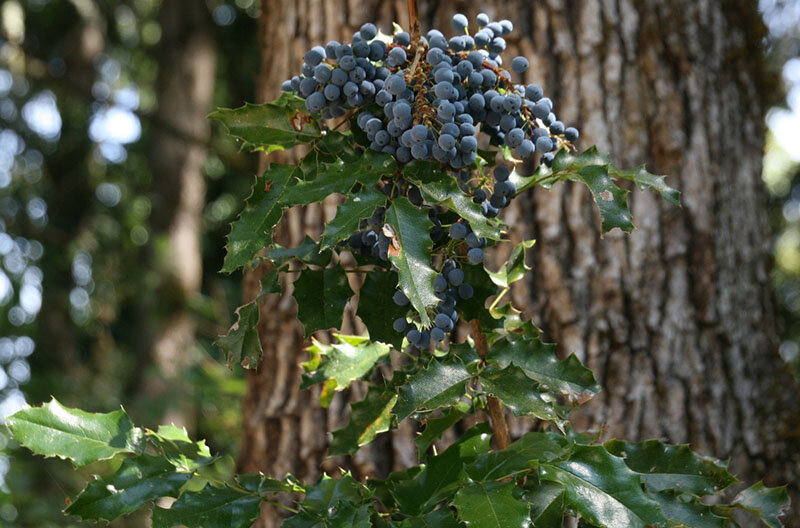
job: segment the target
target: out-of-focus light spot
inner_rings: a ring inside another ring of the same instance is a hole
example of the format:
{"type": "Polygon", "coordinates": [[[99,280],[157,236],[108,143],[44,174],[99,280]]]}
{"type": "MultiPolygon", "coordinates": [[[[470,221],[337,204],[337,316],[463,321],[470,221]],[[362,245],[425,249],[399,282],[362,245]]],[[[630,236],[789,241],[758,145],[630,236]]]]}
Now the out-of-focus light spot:
{"type": "Polygon", "coordinates": [[[0,104],[0,117],[7,121],[12,121],[16,119],[17,115],[17,110],[16,106],[12,100],[8,99],[4,99],[0,104]]]}
{"type": "Polygon", "coordinates": [[[26,207],[26,211],[29,217],[33,220],[37,220],[41,219],[46,215],[47,211],[47,204],[41,197],[36,197],[31,199],[28,203],[26,207]]]}
{"type": "Polygon", "coordinates": [[[7,363],[12,360],[15,356],[15,343],[9,338],[5,337],[0,339],[0,363],[7,363]]]}
{"type": "Polygon", "coordinates": [[[28,284],[32,285],[37,286],[41,285],[43,278],[43,274],[40,268],[34,266],[30,266],[24,271],[22,278],[22,282],[28,284]]]}
{"type": "MultiPolygon", "coordinates": [[[[0,506],[0,518],[10,523],[14,522],[18,516],[18,512],[16,508],[13,504],[8,503],[0,506]]],[[[0,473],[0,474],[4,475],[7,471],[0,473]]]]}
{"type": "Polygon", "coordinates": [[[39,260],[43,256],[44,252],[44,246],[39,242],[35,240],[30,241],[29,247],[27,249],[26,254],[30,260],[39,260]]]}
{"type": "Polygon", "coordinates": [[[0,96],[3,96],[7,95],[11,88],[13,83],[13,78],[10,72],[4,69],[0,69],[0,96]]]}
{"type": "Polygon", "coordinates": [[[11,181],[11,176],[8,170],[0,169],[0,188],[4,188],[10,185],[11,181]]]}
{"type": "Polygon", "coordinates": [[[32,354],[35,348],[35,344],[32,338],[25,336],[17,337],[14,343],[14,352],[17,357],[27,357],[32,354]]]}
{"type": "Polygon", "coordinates": [[[158,23],[154,21],[148,21],[142,25],[141,36],[144,44],[152,46],[158,43],[161,37],[161,29],[158,23]]]}
{"type": "Polygon", "coordinates": [[[30,378],[30,367],[27,361],[19,359],[11,363],[6,369],[9,376],[15,380],[20,384],[26,383],[30,378]]]}
{"type": "Polygon", "coordinates": [[[53,141],[57,140],[60,134],[62,123],[61,116],[57,108],[55,96],[50,91],[44,91],[31,98],[22,108],[22,115],[28,127],[44,139],[48,141],[53,141]]]}
{"type": "Polygon", "coordinates": [[[4,400],[0,404],[0,420],[4,420],[9,416],[15,413],[24,407],[26,403],[23,393],[17,389],[12,390],[14,391],[9,391],[4,400]]]}
{"type": "Polygon", "coordinates": [[[99,185],[96,189],[96,195],[100,202],[109,207],[114,207],[119,203],[122,197],[122,192],[119,186],[113,183],[106,182],[99,185]]]}
{"type": "Polygon", "coordinates": [[[103,81],[98,81],[93,84],[92,89],[92,94],[94,98],[102,101],[106,101],[110,97],[111,93],[111,88],[109,84],[103,81]]]}
{"type": "Polygon", "coordinates": [[[117,143],[103,142],[98,145],[97,151],[95,153],[95,158],[98,163],[105,164],[105,163],[120,164],[124,162],[127,158],[127,150],[121,145],[117,143]]]}
{"type": "Polygon", "coordinates": [[[8,319],[11,324],[15,326],[20,326],[26,323],[26,313],[22,307],[18,306],[13,306],[8,312],[8,319]]]}
{"type": "Polygon", "coordinates": [[[36,286],[28,284],[24,284],[20,290],[19,299],[20,305],[29,315],[36,315],[41,308],[42,298],[41,290],[36,286]]]}
{"type": "Polygon", "coordinates": [[[8,383],[8,376],[5,371],[1,366],[0,368],[0,391],[1,391],[7,387],[8,383]]]}
{"type": "Polygon", "coordinates": [[[77,287],[72,289],[69,296],[71,305],[76,309],[83,310],[87,308],[89,304],[89,294],[83,287],[77,287]]]}
{"type": "Polygon", "coordinates": [[[131,143],[139,139],[141,132],[141,126],[138,118],[131,112],[123,108],[114,106],[100,111],[93,116],[90,124],[89,133],[91,139],[96,142],[105,142],[121,144],[131,143]]]}
{"type": "Polygon", "coordinates": [[[129,86],[114,92],[113,99],[116,104],[121,107],[128,110],[136,110],[139,106],[139,94],[138,89],[134,86],[129,86]]]}
{"type": "Polygon", "coordinates": [[[254,3],[254,0],[235,0],[235,4],[240,8],[243,9],[247,9],[251,7],[254,3]]]}
{"type": "Polygon", "coordinates": [[[6,129],[1,131],[0,132],[0,150],[8,152],[15,156],[22,154],[25,149],[25,141],[17,134],[12,130],[6,129]]]}
{"type": "Polygon", "coordinates": [[[800,108],[795,112],[790,111],[783,109],[774,109],[770,110],[767,116],[767,123],[774,135],[777,142],[793,160],[800,161],[800,136],[797,132],[800,128],[800,108]]]}
{"type": "Polygon", "coordinates": [[[132,228],[130,236],[133,243],[139,246],[142,246],[148,242],[149,236],[147,229],[142,226],[138,225],[132,228]]]}
{"type": "Polygon", "coordinates": [[[79,250],[73,258],[72,267],[72,271],[73,279],[78,286],[86,286],[92,279],[92,261],[91,256],[87,253],[79,250]]]}
{"type": "Polygon", "coordinates": [[[229,25],[233,23],[236,17],[236,13],[235,9],[231,6],[226,4],[222,4],[213,9],[212,15],[213,19],[216,24],[221,26],[225,26],[229,25]]]}
{"type": "Polygon", "coordinates": [[[6,305],[12,299],[14,291],[13,286],[10,280],[6,274],[0,269],[0,306],[6,305]]]}
{"type": "Polygon", "coordinates": [[[121,72],[121,67],[118,61],[109,57],[106,55],[101,55],[97,60],[99,65],[98,69],[104,80],[110,84],[112,84],[119,79],[121,72]]]}

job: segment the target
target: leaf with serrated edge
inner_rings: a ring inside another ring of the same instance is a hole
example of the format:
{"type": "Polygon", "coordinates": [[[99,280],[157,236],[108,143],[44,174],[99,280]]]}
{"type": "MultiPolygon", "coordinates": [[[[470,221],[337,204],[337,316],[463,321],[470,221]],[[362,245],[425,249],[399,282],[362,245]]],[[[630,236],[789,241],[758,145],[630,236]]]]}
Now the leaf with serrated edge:
{"type": "Polygon", "coordinates": [[[57,457],[70,460],[78,467],[97,461],[109,459],[119,454],[138,454],[144,450],[144,435],[142,430],[133,426],[128,416],[123,409],[108,413],[92,413],[64,407],[57,400],[53,399],[40,407],[29,407],[23,409],[6,419],[6,424],[18,442],[35,453],[47,457],[57,457]]]}
{"type": "Polygon", "coordinates": [[[520,243],[515,246],[505,264],[496,272],[486,271],[493,283],[502,288],[507,288],[513,283],[523,278],[526,273],[532,269],[525,263],[526,255],[526,250],[532,248],[535,242],[534,240],[528,240],[520,243]]]}
{"type": "Polygon", "coordinates": [[[582,182],[588,186],[600,211],[602,219],[602,232],[607,232],[614,228],[618,228],[627,233],[634,229],[631,219],[631,213],[627,204],[627,198],[629,191],[620,188],[614,182],[605,166],[589,166],[575,172],[574,179],[582,182]]]}
{"type": "Polygon", "coordinates": [[[302,243],[295,247],[291,248],[286,248],[276,245],[264,253],[264,258],[272,262],[275,266],[280,267],[293,260],[312,265],[321,267],[325,267],[331,260],[332,256],[332,252],[327,250],[321,250],[319,244],[306,235],[302,243]]]}
{"type": "Polygon", "coordinates": [[[356,194],[350,195],[346,201],[338,206],[336,215],[326,226],[320,240],[321,249],[325,249],[335,245],[359,230],[360,221],[371,217],[377,208],[385,205],[388,198],[385,194],[372,188],[367,188],[356,194]]]}
{"type": "Polygon", "coordinates": [[[333,438],[329,447],[329,456],[332,456],[355,453],[360,447],[369,443],[379,434],[388,431],[391,425],[392,417],[392,411],[397,401],[398,395],[381,387],[371,386],[365,398],[358,402],[351,403],[351,413],[350,420],[347,426],[339,430],[333,432],[333,438]]]}
{"type": "Polygon", "coordinates": [[[364,282],[361,286],[359,292],[358,308],[356,313],[368,330],[371,340],[386,343],[398,349],[402,346],[403,334],[395,331],[393,327],[394,320],[401,317],[405,317],[408,311],[408,307],[397,306],[391,299],[397,288],[397,275],[393,272],[386,272],[376,269],[367,273],[364,282]]]}
{"type": "Polygon", "coordinates": [[[316,331],[339,327],[342,322],[345,305],[353,293],[349,285],[345,270],[338,266],[333,268],[318,271],[312,270],[303,270],[295,281],[293,295],[298,305],[298,318],[304,327],[306,336],[316,331]]]}
{"type": "Polygon", "coordinates": [[[235,270],[251,264],[258,253],[273,242],[273,230],[282,217],[283,208],[279,201],[298,169],[291,165],[271,164],[269,169],[257,177],[250,196],[246,199],[245,208],[231,225],[231,230],[227,238],[225,260],[221,272],[231,273],[235,270]]]}
{"type": "Polygon", "coordinates": [[[476,458],[474,462],[466,467],[467,474],[474,480],[481,481],[496,480],[508,477],[531,469],[541,462],[551,461],[564,455],[570,447],[563,435],[549,432],[530,432],[514,442],[504,449],[484,454],[476,458]]]}
{"type": "Polygon", "coordinates": [[[225,336],[219,336],[214,343],[225,354],[226,362],[229,367],[240,362],[246,368],[257,368],[263,351],[257,329],[260,315],[258,306],[256,302],[251,302],[236,309],[237,320],[225,336]]]}
{"type": "Polygon", "coordinates": [[[629,170],[625,170],[619,169],[610,164],[609,171],[614,177],[628,179],[636,183],[639,188],[644,190],[649,188],[659,193],[661,197],[676,206],[681,206],[680,197],[681,193],[673,188],[669,187],[666,183],[666,177],[662,175],[656,175],[648,172],[644,166],[629,170]]]}
{"type": "Polygon", "coordinates": [[[208,485],[199,492],[185,491],[178,500],[168,509],[155,506],[152,516],[152,528],[171,528],[175,526],[184,526],[188,528],[249,528],[260,514],[262,498],[257,494],[228,487],[218,488],[208,485]]]}
{"type": "Polygon", "coordinates": [[[192,441],[184,428],[171,425],[160,425],[157,431],[147,430],[147,435],[150,440],[173,465],[180,470],[190,472],[211,464],[215,460],[204,440],[192,441]]]}
{"type": "Polygon", "coordinates": [[[283,94],[278,100],[263,104],[248,104],[236,109],[218,109],[208,116],[223,123],[231,135],[244,141],[248,147],[268,152],[314,141],[321,136],[321,130],[316,120],[304,112],[304,101],[295,95],[283,94]]]}
{"type": "Polygon", "coordinates": [[[457,491],[453,504],[457,510],[460,518],[470,528],[526,528],[530,526],[530,507],[515,496],[516,485],[512,483],[494,482],[475,482],[457,491]]]}
{"type": "Polygon", "coordinates": [[[731,503],[735,506],[746,510],[758,516],[764,524],[770,528],[781,528],[783,525],[779,518],[781,513],[788,510],[791,502],[785,486],[770,488],[763,485],[763,482],[759,482],[740,492],[731,503]]]}
{"type": "Polygon", "coordinates": [[[396,235],[395,241],[400,247],[390,246],[389,255],[390,261],[398,268],[398,283],[419,315],[422,326],[430,326],[430,318],[426,310],[437,305],[439,301],[433,289],[433,280],[436,273],[430,266],[432,242],[429,235],[432,223],[426,210],[416,208],[404,197],[396,198],[386,213],[386,222],[392,226],[396,235]]]}
{"type": "Polygon", "coordinates": [[[723,517],[717,514],[723,508],[715,509],[714,507],[703,504],[699,498],[689,493],[680,493],[672,490],[647,494],[659,503],[665,516],[671,522],[670,526],[678,526],[682,528],[730,528],[737,525],[732,524],[729,516],[723,517]]]}
{"type": "Polygon", "coordinates": [[[448,508],[443,507],[422,516],[410,518],[405,520],[400,524],[400,528],[458,528],[463,526],[455,517],[452,511],[448,508]]]}
{"type": "Polygon", "coordinates": [[[531,517],[536,528],[562,528],[563,518],[566,508],[564,500],[565,491],[562,485],[548,482],[543,482],[525,494],[524,499],[531,506],[531,517]]]}
{"type": "Polygon", "coordinates": [[[559,415],[553,403],[544,399],[538,385],[524,374],[519,367],[512,366],[502,369],[489,365],[479,376],[480,384],[486,392],[495,396],[518,416],[526,415],[553,422],[562,427],[564,421],[559,415]]]}
{"type": "Polygon", "coordinates": [[[394,411],[400,421],[405,418],[418,409],[434,410],[440,407],[455,405],[466,393],[467,382],[472,378],[473,374],[466,364],[456,358],[440,361],[434,359],[423,369],[411,375],[399,389],[399,398],[394,411]]]}
{"type": "Polygon", "coordinates": [[[420,459],[424,458],[426,453],[433,442],[438,438],[448,429],[457,423],[469,413],[471,406],[465,402],[458,402],[455,406],[448,408],[440,418],[427,418],[425,421],[425,428],[414,441],[420,459]]]}
{"type": "Polygon", "coordinates": [[[66,508],[65,513],[89,520],[101,520],[112,521],[118,517],[135,511],[150,501],[163,497],[177,497],[181,488],[192,476],[192,472],[176,472],[175,467],[165,459],[148,455],[142,455],[135,458],[124,460],[116,473],[108,478],[100,478],[90,482],[75,500],[66,508]]]}
{"type": "Polygon", "coordinates": [[[301,491],[303,490],[292,484],[289,479],[279,480],[272,478],[260,473],[252,473],[248,474],[242,474],[236,475],[236,481],[242,488],[250,492],[259,494],[270,493],[279,493],[301,491]]]}
{"type": "Polygon", "coordinates": [[[609,440],[604,445],[608,451],[614,455],[622,458],[630,469],[641,474],[641,479],[650,491],[660,491],[670,489],[700,495],[712,494],[737,482],[736,478],[727,472],[725,464],[717,460],[693,453],[688,445],[670,445],[654,439],[638,443],[615,440],[609,440]]]}
{"type": "Polygon", "coordinates": [[[558,462],[540,464],[539,469],[540,479],[555,482],[564,486],[566,491],[566,503],[590,523],[608,528],[645,528],[651,525],[664,525],[666,521],[659,504],[645,494],[638,474],[628,469],[623,460],[610,454],[601,446],[587,446],[577,445],[568,459],[558,462]]]}

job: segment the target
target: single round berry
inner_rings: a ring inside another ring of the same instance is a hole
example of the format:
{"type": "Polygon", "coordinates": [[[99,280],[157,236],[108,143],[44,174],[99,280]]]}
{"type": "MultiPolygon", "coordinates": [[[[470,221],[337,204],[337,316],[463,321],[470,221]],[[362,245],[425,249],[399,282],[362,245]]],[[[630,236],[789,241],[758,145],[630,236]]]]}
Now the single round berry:
{"type": "Polygon", "coordinates": [[[467,257],[468,261],[472,264],[478,264],[484,261],[484,251],[480,248],[471,248],[467,253],[467,257]]]}
{"type": "Polygon", "coordinates": [[[405,332],[407,328],[408,324],[406,319],[401,317],[401,318],[396,319],[393,323],[393,328],[396,332],[401,333],[405,332]]]}
{"type": "Polygon", "coordinates": [[[529,67],[529,63],[526,57],[518,56],[512,59],[511,65],[511,69],[515,72],[520,74],[525,72],[529,67]]]}
{"type": "Polygon", "coordinates": [[[452,239],[457,240],[463,239],[466,235],[468,231],[466,226],[462,223],[455,223],[451,225],[449,230],[449,234],[452,239]]]}
{"type": "Polygon", "coordinates": [[[409,304],[409,300],[402,290],[397,290],[393,296],[393,300],[396,305],[401,306],[406,306],[409,304]]]}

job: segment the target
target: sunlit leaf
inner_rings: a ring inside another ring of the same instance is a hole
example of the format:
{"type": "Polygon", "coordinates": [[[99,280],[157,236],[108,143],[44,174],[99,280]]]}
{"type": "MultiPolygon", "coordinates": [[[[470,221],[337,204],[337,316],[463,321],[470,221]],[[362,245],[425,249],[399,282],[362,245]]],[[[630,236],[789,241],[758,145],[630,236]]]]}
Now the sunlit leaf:
{"type": "Polygon", "coordinates": [[[262,354],[262,348],[260,338],[257,330],[260,314],[257,302],[251,302],[236,309],[237,320],[225,336],[219,336],[214,343],[225,354],[226,362],[229,366],[241,363],[245,368],[257,368],[262,354]]]}

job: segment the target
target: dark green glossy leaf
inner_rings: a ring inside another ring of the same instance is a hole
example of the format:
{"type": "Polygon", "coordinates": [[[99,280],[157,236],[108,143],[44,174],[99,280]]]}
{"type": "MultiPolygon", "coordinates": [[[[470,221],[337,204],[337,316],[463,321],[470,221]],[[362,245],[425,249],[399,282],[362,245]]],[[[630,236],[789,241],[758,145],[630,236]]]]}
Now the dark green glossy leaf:
{"type": "Polygon", "coordinates": [[[635,182],[640,189],[645,190],[649,188],[659,193],[661,197],[676,206],[681,206],[680,197],[680,192],[670,187],[666,183],[666,177],[661,175],[656,175],[648,172],[644,166],[629,170],[622,170],[610,165],[610,173],[616,178],[623,178],[635,182]]]}
{"type": "Polygon", "coordinates": [[[363,501],[365,496],[369,493],[368,489],[354,479],[347,472],[340,478],[335,479],[326,475],[317,483],[308,487],[305,498],[302,502],[301,505],[304,510],[314,513],[324,513],[340,502],[347,502],[353,504],[359,504],[363,501]]]}
{"type": "Polygon", "coordinates": [[[321,250],[320,245],[306,235],[302,243],[294,248],[286,248],[275,245],[265,253],[264,257],[278,267],[281,267],[293,260],[312,265],[321,267],[325,267],[330,263],[332,256],[332,252],[328,250],[321,250]]]}
{"type": "Polygon", "coordinates": [[[417,448],[419,458],[423,459],[431,444],[438,438],[448,429],[457,423],[467,415],[471,409],[471,405],[465,402],[458,402],[455,406],[448,408],[442,416],[438,418],[427,418],[425,421],[425,429],[414,441],[417,448]]]}
{"type": "Polygon", "coordinates": [[[369,505],[357,505],[347,502],[341,502],[336,504],[323,513],[317,513],[303,512],[290,518],[281,524],[281,528],[372,528],[373,526],[370,520],[371,514],[369,505]]]}
{"type": "Polygon", "coordinates": [[[515,496],[516,487],[513,483],[491,482],[475,482],[457,491],[453,502],[462,521],[470,528],[528,528],[530,524],[530,511],[528,505],[515,496]]]}
{"type": "Polygon", "coordinates": [[[541,462],[548,462],[565,455],[569,448],[568,442],[562,435],[548,432],[530,432],[525,435],[504,449],[484,454],[475,459],[475,461],[466,467],[467,474],[474,480],[478,481],[499,480],[534,468],[541,462]]]}
{"type": "Polygon", "coordinates": [[[487,271],[487,273],[495,284],[502,288],[507,288],[513,283],[523,278],[527,272],[531,269],[526,263],[526,250],[531,248],[535,243],[534,239],[521,242],[514,247],[508,259],[502,267],[496,272],[487,271]]]}
{"type": "Polygon", "coordinates": [[[141,429],[134,427],[125,411],[121,409],[110,413],[92,413],[64,407],[57,400],[53,399],[39,407],[24,408],[6,419],[6,424],[18,442],[35,453],[47,457],[56,457],[70,460],[78,467],[97,461],[109,459],[119,454],[138,454],[144,450],[144,434],[141,429]]]}
{"type": "Polygon", "coordinates": [[[262,499],[259,495],[229,487],[218,488],[208,485],[199,492],[184,492],[178,500],[168,509],[157,507],[153,508],[152,521],[153,528],[171,528],[177,526],[184,526],[188,528],[249,528],[258,517],[260,513],[262,499]]]}
{"type": "Polygon", "coordinates": [[[157,431],[147,430],[147,435],[155,447],[177,468],[182,471],[191,472],[208,465],[217,459],[212,455],[204,440],[192,441],[184,428],[171,425],[160,425],[157,431]]]}
{"type": "Polygon", "coordinates": [[[572,355],[563,360],[559,360],[555,353],[555,345],[542,343],[538,337],[528,337],[514,338],[509,336],[492,343],[487,354],[487,361],[502,368],[515,365],[521,368],[525,375],[550,391],[568,396],[577,403],[582,403],[598,393],[600,388],[591,371],[584,366],[576,356],[572,355]]]}
{"type": "Polygon", "coordinates": [[[610,528],[645,528],[651,525],[664,525],[666,520],[658,503],[644,493],[643,486],[638,474],[630,470],[621,459],[610,454],[601,446],[586,446],[576,445],[568,459],[558,462],[544,463],[539,466],[539,475],[542,480],[555,482],[564,486],[566,503],[588,521],[595,525],[610,528]]]}
{"type": "Polygon", "coordinates": [[[363,400],[351,404],[351,414],[349,424],[344,428],[333,432],[333,438],[329,447],[329,456],[352,454],[362,446],[372,442],[377,435],[390,429],[392,418],[392,411],[397,401],[398,396],[393,391],[389,391],[382,387],[370,386],[367,394],[363,400]]]}
{"type": "Polygon", "coordinates": [[[614,228],[618,228],[627,233],[634,229],[631,219],[631,214],[627,204],[627,198],[629,191],[620,188],[614,182],[605,166],[590,166],[580,169],[575,173],[576,179],[586,184],[589,188],[599,208],[602,218],[602,232],[607,232],[614,228]]]}
{"type": "Polygon", "coordinates": [[[369,188],[374,187],[381,177],[393,175],[397,170],[396,160],[387,154],[368,150],[354,163],[346,163],[341,160],[318,168],[316,178],[311,181],[300,181],[286,190],[282,197],[282,203],[287,206],[304,205],[322,201],[332,194],[348,195],[356,183],[360,183],[369,188]]]}
{"type": "Polygon", "coordinates": [[[500,228],[495,224],[499,222],[488,219],[482,214],[480,206],[472,201],[471,197],[464,193],[459,187],[455,178],[437,168],[434,163],[415,161],[404,167],[404,176],[418,185],[423,197],[427,203],[442,205],[455,212],[462,218],[468,222],[477,236],[500,241],[500,228]]]}
{"type": "Polygon", "coordinates": [[[703,504],[696,496],[686,493],[682,493],[670,490],[647,494],[659,503],[665,516],[670,521],[670,527],[693,528],[730,528],[737,525],[732,524],[729,517],[723,517],[717,514],[714,508],[703,504]]]}
{"type": "Polygon", "coordinates": [[[390,261],[398,268],[398,283],[419,315],[422,326],[430,326],[430,319],[426,310],[435,306],[439,301],[433,289],[434,270],[430,267],[432,242],[429,235],[432,223],[426,210],[416,208],[404,196],[393,201],[386,214],[386,222],[393,228],[395,237],[389,251],[390,261]]]}
{"type": "Polygon", "coordinates": [[[434,511],[424,515],[404,520],[400,525],[401,528],[457,528],[465,526],[457,520],[451,510],[446,507],[442,507],[434,511]]]}
{"type": "Polygon", "coordinates": [[[765,487],[761,481],[740,492],[735,498],[732,504],[748,511],[758,516],[764,524],[770,528],[781,528],[783,525],[779,518],[781,513],[789,510],[790,504],[790,499],[785,486],[771,488],[765,487]]]}
{"type": "Polygon", "coordinates": [[[300,162],[301,179],[305,181],[313,180],[317,175],[321,167],[324,171],[325,164],[334,163],[338,158],[350,163],[358,157],[354,148],[352,133],[349,131],[340,132],[336,131],[327,131],[324,135],[312,144],[312,147],[300,162]]]}
{"type": "Polygon", "coordinates": [[[249,474],[240,474],[236,476],[236,480],[239,485],[247,491],[258,494],[271,493],[283,493],[297,491],[303,491],[288,481],[288,479],[280,480],[272,478],[260,473],[251,473],[249,474]]]}
{"type": "Polygon", "coordinates": [[[298,306],[298,318],[304,327],[306,336],[316,331],[339,327],[342,322],[345,305],[353,293],[347,279],[346,272],[339,266],[332,268],[318,271],[312,270],[303,270],[295,281],[293,294],[298,306]]]}
{"type": "Polygon", "coordinates": [[[472,298],[466,300],[462,299],[458,299],[458,312],[465,321],[469,321],[473,319],[479,319],[483,328],[492,328],[498,323],[489,312],[486,307],[486,300],[497,293],[497,289],[493,284],[489,277],[488,272],[483,266],[465,266],[461,268],[465,274],[464,283],[469,284],[473,287],[474,293],[472,298]]]}
{"type": "Polygon", "coordinates": [[[406,316],[409,307],[400,307],[393,302],[392,297],[397,288],[397,275],[393,272],[386,272],[378,268],[365,274],[365,280],[360,289],[357,313],[367,328],[371,340],[386,343],[399,350],[404,337],[402,333],[395,332],[392,326],[395,319],[406,316]]]}
{"type": "Polygon", "coordinates": [[[524,498],[528,503],[531,509],[531,517],[536,528],[562,528],[563,519],[566,507],[565,502],[565,491],[562,485],[548,482],[542,482],[533,489],[527,492],[524,498]]]}
{"type": "Polygon", "coordinates": [[[283,94],[277,101],[264,104],[246,104],[242,107],[234,109],[219,109],[208,116],[223,123],[231,135],[244,141],[248,147],[269,152],[311,142],[320,137],[321,133],[319,125],[314,118],[305,113],[304,101],[295,95],[283,94]]]}
{"type": "Polygon", "coordinates": [[[370,218],[377,208],[385,205],[388,197],[381,192],[371,187],[367,187],[357,194],[349,195],[346,201],[338,206],[336,216],[326,225],[320,241],[321,249],[329,248],[346,239],[352,234],[359,230],[360,220],[370,218]]]}
{"type": "Polygon", "coordinates": [[[263,351],[257,330],[260,314],[257,302],[251,302],[236,309],[237,320],[225,336],[219,336],[214,343],[225,355],[226,363],[230,366],[239,363],[246,368],[257,368],[263,351]]]}
{"type": "Polygon", "coordinates": [[[659,491],[670,489],[700,495],[712,494],[737,482],[736,478],[726,471],[726,465],[717,460],[693,453],[688,445],[669,445],[655,439],[638,443],[610,440],[604,444],[606,449],[614,455],[622,458],[630,469],[641,474],[641,479],[650,491],[659,491]]]}
{"type": "Polygon", "coordinates": [[[399,398],[394,411],[399,421],[405,418],[417,410],[434,410],[440,407],[456,405],[467,392],[467,383],[474,374],[473,363],[465,363],[458,358],[452,358],[444,361],[431,360],[427,367],[411,375],[399,389],[399,398]]]}
{"type": "Polygon", "coordinates": [[[150,501],[163,497],[177,497],[182,486],[192,477],[192,473],[176,472],[174,466],[164,459],[147,455],[142,455],[135,458],[124,460],[116,473],[108,478],[101,478],[91,481],[77,498],[66,508],[65,513],[73,515],[89,520],[102,520],[111,521],[121,516],[135,511],[150,501]]]}
{"type": "Polygon", "coordinates": [[[518,416],[531,416],[544,420],[551,421],[563,426],[563,420],[559,415],[553,403],[544,399],[537,383],[528,378],[519,367],[513,366],[502,369],[495,366],[488,366],[479,376],[480,384],[486,392],[495,396],[518,416]]]}
{"type": "Polygon", "coordinates": [[[227,239],[225,260],[221,272],[230,273],[252,263],[260,251],[273,243],[273,230],[282,217],[283,211],[280,199],[296,172],[296,166],[273,163],[261,176],[257,177],[250,196],[246,200],[245,208],[233,223],[227,239]]]}
{"type": "Polygon", "coordinates": [[[265,274],[260,280],[261,286],[261,290],[259,294],[259,297],[266,294],[277,293],[281,293],[280,275],[276,269],[272,269],[265,274]]]}

